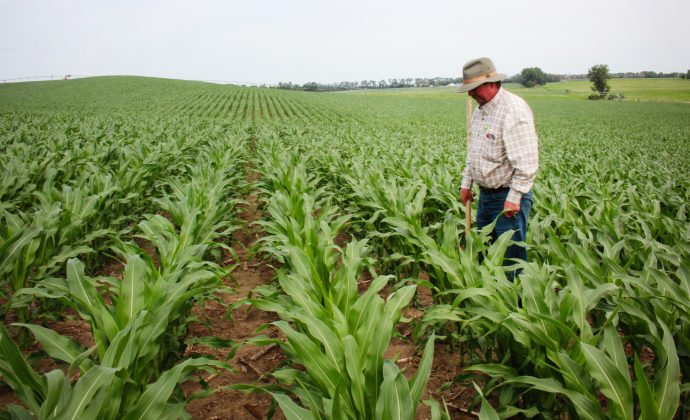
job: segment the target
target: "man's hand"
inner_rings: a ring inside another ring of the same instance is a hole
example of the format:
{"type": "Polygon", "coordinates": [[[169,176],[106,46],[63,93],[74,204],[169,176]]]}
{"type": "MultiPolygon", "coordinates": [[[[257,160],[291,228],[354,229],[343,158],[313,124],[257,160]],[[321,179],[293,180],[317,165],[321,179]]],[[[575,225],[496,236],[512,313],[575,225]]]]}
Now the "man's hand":
{"type": "Polygon", "coordinates": [[[505,201],[504,206],[504,211],[505,217],[510,218],[511,218],[520,211],[520,204],[507,201],[505,201]]]}
{"type": "Polygon", "coordinates": [[[474,199],[472,195],[471,189],[461,188],[461,192],[460,196],[462,204],[466,206],[467,201],[474,201],[474,199]]]}

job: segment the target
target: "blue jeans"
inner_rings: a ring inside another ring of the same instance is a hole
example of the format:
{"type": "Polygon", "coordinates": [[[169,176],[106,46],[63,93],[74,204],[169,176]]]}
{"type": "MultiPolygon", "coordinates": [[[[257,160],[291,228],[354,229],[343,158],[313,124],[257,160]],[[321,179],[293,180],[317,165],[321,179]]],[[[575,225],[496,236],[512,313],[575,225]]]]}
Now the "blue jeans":
{"type": "MultiPolygon", "coordinates": [[[[532,206],[532,193],[529,192],[522,197],[520,204],[520,211],[511,218],[507,218],[503,215],[500,216],[491,234],[493,242],[502,234],[509,230],[515,230],[512,240],[520,242],[525,242],[527,233],[528,216],[532,206]]],[[[477,227],[481,228],[493,222],[499,214],[503,211],[505,200],[510,190],[506,189],[505,190],[488,193],[484,191],[480,192],[476,222],[477,227]]],[[[508,247],[505,254],[506,260],[503,265],[512,265],[515,263],[508,259],[519,259],[527,261],[527,252],[525,246],[515,244],[508,247]]]]}

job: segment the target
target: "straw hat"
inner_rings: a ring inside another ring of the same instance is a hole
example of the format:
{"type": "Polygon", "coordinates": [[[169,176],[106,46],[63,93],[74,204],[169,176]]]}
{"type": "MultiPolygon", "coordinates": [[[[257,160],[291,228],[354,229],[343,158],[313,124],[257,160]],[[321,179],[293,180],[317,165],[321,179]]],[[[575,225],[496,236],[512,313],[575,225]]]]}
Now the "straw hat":
{"type": "Polygon", "coordinates": [[[458,87],[457,92],[462,93],[469,91],[487,82],[496,82],[507,78],[507,75],[501,73],[497,73],[494,65],[491,59],[484,57],[468,61],[463,67],[463,84],[458,87]]]}

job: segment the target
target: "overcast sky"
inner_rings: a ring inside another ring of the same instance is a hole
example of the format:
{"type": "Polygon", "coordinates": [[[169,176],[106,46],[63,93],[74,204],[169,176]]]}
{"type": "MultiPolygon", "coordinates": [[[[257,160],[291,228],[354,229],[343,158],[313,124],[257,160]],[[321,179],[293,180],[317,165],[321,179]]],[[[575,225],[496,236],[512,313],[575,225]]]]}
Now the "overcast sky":
{"type": "Polygon", "coordinates": [[[593,64],[606,63],[612,72],[651,70],[669,72],[690,69],[690,0],[531,0],[453,1],[423,0],[347,0],[247,0],[243,1],[141,0],[97,1],[0,0],[0,79],[69,74],[89,76],[123,74],[202,80],[219,80],[251,83],[360,81],[407,77],[459,77],[464,62],[477,56],[491,56],[501,73],[516,74],[523,68],[536,66],[549,73],[585,73],[593,64]]]}

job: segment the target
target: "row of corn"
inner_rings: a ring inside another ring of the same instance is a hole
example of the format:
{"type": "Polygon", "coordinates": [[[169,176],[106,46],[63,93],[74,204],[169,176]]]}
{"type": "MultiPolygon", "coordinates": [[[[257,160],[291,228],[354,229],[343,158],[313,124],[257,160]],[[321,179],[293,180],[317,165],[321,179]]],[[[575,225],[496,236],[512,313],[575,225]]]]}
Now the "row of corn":
{"type": "Polygon", "coordinates": [[[57,302],[71,309],[89,325],[95,344],[88,350],[70,338],[37,324],[15,323],[13,327],[29,330],[41,345],[42,350],[55,360],[69,364],[67,372],[56,369],[41,375],[33,370],[4,327],[0,329],[0,374],[26,407],[11,405],[6,408],[10,418],[70,418],[138,419],[187,417],[184,396],[178,394],[177,383],[199,369],[228,368],[225,364],[207,359],[180,359],[182,344],[190,318],[191,308],[224,287],[222,281],[232,268],[223,268],[216,262],[228,246],[223,243],[237,226],[233,221],[234,209],[244,187],[245,140],[241,137],[223,136],[197,145],[195,160],[188,165],[181,158],[179,175],[160,180],[161,192],[150,204],[158,213],[146,215],[127,231],[154,247],[155,252],[146,252],[124,235],[108,235],[109,249],[124,266],[122,278],[88,275],[83,262],[69,255],[63,271],[57,269],[50,275],[35,277],[12,295],[11,303],[20,309],[30,302],[57,302]]]}
{"type": "MultiPolygon", "coordinates": [[[[257,144],[257,168],[261,174],[259,186],[264,204],[264,219],[260,222],[266,235],[262,240],[262,250],[284,264],[277,272],[277,284],[258,287],[251,303],[262,310],[274,312],[282,319],[274,323],[284,337],[280,339],[256,338],[255,344],[278,343],[293,365],[272,372],[281,387],[263,389],[272,394],[288,419],[349,419],[354,418],[413,419],[430,374],[434,348],[434,335],[427,339],[418,370],[409,380],[392,360],[384,360],[384,355],[395,332],[403,308],[412,300],[416,285],[404,285],[383,298],[379,294],[393,277],[371,272],[371,282],[363,293],[359,294],[359,281],[370,264],[368,240],[354,240],[338,246],[338,238],[349,217],[341,215],[324,189],[319,187],[322,179],[308,172],[307,165],[297,149],[288,147],[276,134],[269,131],[260,134],[257,144]],[[296,396],[296,403],[289,395],[296,396]]],[[[437,403],[430,401],[435,410],[435,417],[441,417],[437,403]]]]}

